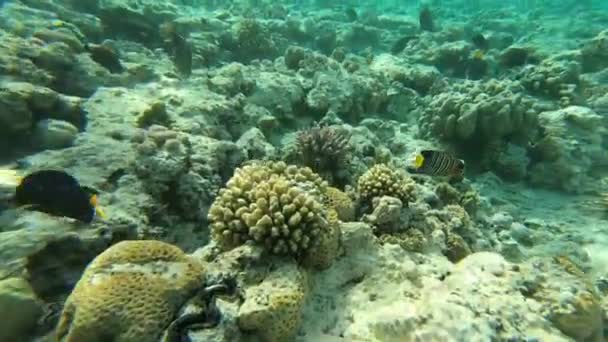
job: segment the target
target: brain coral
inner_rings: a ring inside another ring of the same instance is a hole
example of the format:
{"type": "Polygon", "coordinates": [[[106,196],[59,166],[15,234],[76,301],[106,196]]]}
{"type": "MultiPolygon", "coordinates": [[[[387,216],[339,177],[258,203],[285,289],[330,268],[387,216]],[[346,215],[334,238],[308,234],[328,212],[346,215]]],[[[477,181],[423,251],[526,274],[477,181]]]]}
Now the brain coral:
{"type": "Polygon", "coordinates": [[[124,241],[114,245],[96,257],[87,268],[66,302],[56,330],[57,340],[65,342],[98,341],[146,342],[159,340],[184,303],[191,298],[203,282],[203,267],[175,246],[159,241],[124,241]]]}
{"type": "Polygon", "coordinates": [[[300,168],[280,162],[261,163],[257,162],[237,169],[225,188],[221,190],[210,209],[208,217],[211,223],[212,238],[225,248],[229,249],[249,241],[264,246],[267,251],[281,255],[304,256],[306,252],[318,243],[320,238],[329,228],[327,208],[323,204],[327,184],[309,168],[300,168]]]}

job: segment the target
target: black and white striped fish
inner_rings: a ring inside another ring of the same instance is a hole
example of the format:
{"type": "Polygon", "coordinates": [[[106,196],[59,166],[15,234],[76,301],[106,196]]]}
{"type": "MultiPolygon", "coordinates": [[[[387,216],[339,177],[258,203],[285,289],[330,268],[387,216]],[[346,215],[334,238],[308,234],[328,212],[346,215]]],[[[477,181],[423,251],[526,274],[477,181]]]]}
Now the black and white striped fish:
{"type": "Polygon", "coordinates": [[[423,150],[416,154],[413,168],[408,169],[411,172],[435,176],[441,176],[462,177],[464,173],[465,163],[462,159],[458,159],[448,152],[431,150],[423,150]]]}

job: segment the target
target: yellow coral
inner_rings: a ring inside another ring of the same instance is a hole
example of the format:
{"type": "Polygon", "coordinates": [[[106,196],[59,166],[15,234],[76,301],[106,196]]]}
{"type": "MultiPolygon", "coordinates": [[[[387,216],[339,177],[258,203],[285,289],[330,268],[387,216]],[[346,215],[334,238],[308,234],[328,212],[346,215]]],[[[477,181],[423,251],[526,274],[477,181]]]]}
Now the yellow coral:
{"type": "Polygon", "coordinates": [[[234,176],[228,181],[226,188],[222,189],[209,210],[208,218],[211,222],[212,238],[227,249],[249,242],[264,246],[266,250],[274,254],[302,256],[319,241],[319,237],[328,229],[327,210],[323,204],[323,195],[326,191],[327,184],[309,168],[301,168],[281,162],[252,163],[236,170],[234,176]]]}
{"type": "Polygon", "coordinates": [[[327,187],[326,193],[326,202],[329,207],[335,209],[337,213],[338,219],[344,222],[349,222],[355,220],[355,209],[354,204],[350,197],[344,192],[336,188],[332,187],[327,187]]]}
{"type": "Polygon", "coordinates": [[[57,340],[65,342],[96,341],[110,341],[136,342],[158,341],[183,304],[190,298],[203,281],[203,269],[200,264],[186,255],[178,247],[159,241],[123,241],[109,248],[93,260],[66,301],[56,331],[57,340]]]}
{"type": "Polygon", "coordinates": [[[399,198],[405,204],[414,200],[414,183],[404,172],[400,172],[393,168],[385,164],[377,164],[363,174],[358,181],[358,191],[361,199],[369,201],[375,197],[388,196],[399,198]]]}

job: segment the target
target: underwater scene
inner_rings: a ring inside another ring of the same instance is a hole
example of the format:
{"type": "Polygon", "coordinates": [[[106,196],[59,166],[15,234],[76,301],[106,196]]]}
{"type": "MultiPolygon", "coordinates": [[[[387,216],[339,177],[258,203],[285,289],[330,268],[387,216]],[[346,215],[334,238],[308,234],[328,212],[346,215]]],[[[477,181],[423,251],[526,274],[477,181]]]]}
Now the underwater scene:
{"type": "Polygon", "coordinates": [[[0,342],[600,342],[608,340],[608,0],[222,0],[1,0],[0,9],[0,342]]]}

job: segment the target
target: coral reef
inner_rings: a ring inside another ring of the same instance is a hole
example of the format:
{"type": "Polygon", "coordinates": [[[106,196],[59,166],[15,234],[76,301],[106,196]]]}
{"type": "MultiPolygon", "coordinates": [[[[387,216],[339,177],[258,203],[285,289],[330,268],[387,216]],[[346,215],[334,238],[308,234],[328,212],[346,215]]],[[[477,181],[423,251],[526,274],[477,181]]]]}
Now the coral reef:
{"type": "Polygon", "coordinates": [[[181,307],[196,291],[203,281],[204,273],[201,265],[183,253],[179,248],[160,241],[125,241],[117,244],[97,256],[90,264],[66,301],[56,332],[58,341],[98,340],[103,338],[118,339],[126,341],[152,341],[160,338],[181,307]]]}
{"type": "Polygon", "coordinates": [[[346,222],[355,220],[355,206],[353,201],[348,194],[336,188],[328,186],[325,191],[326,199],[326,205],[336,211],[337,217],[340,221],[346,222]]]}
{"type": "Polygon", "coordinates": [[[26,280],[21,278],[15,277],[4,279],[0,282],[0,306],[5,313],[10,313],[10,320],[7,315],[1,326],[0,339],[8,341],[15,340],[21,340],[25,337],[33,337],[37,324],[38,319],[43,315],[43,310],[42,303],[37,299],[33,290],[26,280]]]}
{"type": "Polygon", "coordinates": [[[603,30],[597,34],[597,36],[585,42],[581,50],[581,54],[583,70],[588,72],[591,71],[598,71],[604,69],[606,66],[606,56],[608,56],[608,30],[603,30]]]}
{"type": "Polygon", "coordinates": [[[250,61],[253,59],[273,56],[276,52],[275,44],[271,38],[269,31],[265,27],[264,25],[257,20],[252,18],[245,18],[236,24],[233,28],[233,34],[229,41],[223,43],[228,46],[234,45],[234,52],[237,59],[244,61],[250,61]]]}
{"type": "Polygon", "coordinates": [[[545,309],[550,320],[565,334],[576,340],[587,340],[591,341],[600,339],[603,334],[602,309],[599,295],[586,274],[567,257],[563,256],[556,256],[553,261],[553,270],[550,266],[543,263],[540,267],[546,267],[543,273],[548,274],[561,271],[565,271],[567,280],[577,291],[573,293],[564,292],[560,293],[560,297],[554,297],[553,293],[562,291],[560,287],[556,287],[545,283],[543,287],[538,288],[537,291],[533,291],[532,296],[538,300],[547,303],[545,309]]]}
{"type": "Polygon", "coordinates": [[[385,232],[395,230],[404,230],[394,226],[405,224],[407,224],[407,220],[401,220],[401,215],[403,207],[403,204],[400,199],[394,197],[384,196],[379,197],[373,197],[372,203],[373,211],[369,214],[364,216],[363,220],[373,225],[378,231],[385,232]]]}
{"type": "Polygon", "coordinates": [[[412,1],[357,1],[341,7],[330,1],[104,0],[0,1],[0,160],[3,167],[22,174],[44,169],[64,170],[95,191],[107,216],[86,224],[36,211],[11,208],[12,185],[0,184],[0,312],[5,313],[0,328],[1,341],[231,341],[303,342],[333,340],[364,341],[603,341],[608,304],[606,213],[608,78],[608,15],[601,1],[518,1],[507,4],[488,1],[441,0],[418,6],[412,1]],[[458,182],[431,175],[408,175],[410,156],[426,149],[445,150],[466,161],[466,174],[458,182]],[[190,52],[176,71],[177,40],[190,52]]]}
{"type": "Polygon", "coordinates": [[[157,215],[163,210],[190,219],[200,219],[206,217],[207,208],[210,206],[222,180],[221,175],[210,178],[206,175],[215,174],[214,170],[219,170],[225,165],[236,165],[243,157],[243,152],[236,144],[207,138],[202,138],[190,140],[187,136],[161,126],[155,125],[148,128],[143,140],[137,144],[137,158],[134,167],[135,174],[141,179],[146,180],[146,191],[161,203],[161,208],[150,209],[157,215]]]}
{"type": "Polygon", "coordinates": [[[580,76],[582,67],[579,62],[563,58],[561,59],[554,58],[543,60],[539,65],[532,65],[522,69],[518,77],[526,89],[533,93],[558,99],[561,106],[565,107],[573,105],[581,104],[580,87],[580,76]]]}
{"type": "MultiPolygon", "coordinates": [[[[3,140],[10,140],[18,142],[7,145],[14,149],[31,147],[46,148],[56,148],[67,147],[72,144],[76,134],[86,126],[87,118],[81,99],[60,94],[48,88],[23,82],[3,82],[0,92],[0,103],[3,107],[0,111],[0,129],[3,140]],[[33,146],[22,137],[34,134],[35,142],[33,146]]],[[[5,149],[5,153],[10,151],[5,149]]]]}

